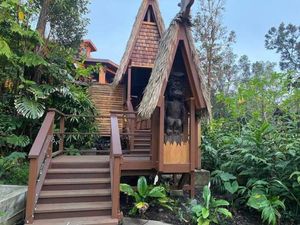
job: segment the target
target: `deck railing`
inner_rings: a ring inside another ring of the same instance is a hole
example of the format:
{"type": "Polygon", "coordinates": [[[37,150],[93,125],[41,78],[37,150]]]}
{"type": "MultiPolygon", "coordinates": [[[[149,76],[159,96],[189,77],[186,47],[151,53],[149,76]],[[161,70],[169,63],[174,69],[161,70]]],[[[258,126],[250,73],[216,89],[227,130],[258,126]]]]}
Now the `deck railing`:
{"type": "Polygon", "coordinates": [[[28,155],[30,161],[29,176],[26,211],[26,223],[31,224],[33,223],[34,215],[34,211],[40,192],[46,176],[46,174],[50,164],[52,156],[52,149],[53,127],[55,115],[55,112],[51,111],[52,112],[48,112],[46,116],[39,132],[28,155]]]}
{"type": "MultiPolygon", "coordinates": [[[[140,135],[135,131],[136,119],[136,112],[120,111],[112,111],[110,115],[99,116],[95,115],[68,115],[63,113],[56,109],[49,109],[49,111],[46,115],[38,134],[35,140],[28,156],[30,161],[28,189],[26,211],[26,224],[33,224],[34,212],[45,178],[53,157],[63,154],[65,146],[64,145],[64,138],[68,135],[101,135],[101,132],[89,132],[85,133],[79,132],[66,132],[65,127],[65,123],[66,119],[76,117],[106,118],[110,118],[111,125],[110,162],[112,206],[112,217],[120,219],[122,215],[120,211],[120,188],[121,166],[123,158],[122,151],[121,136],[131,137],[133,141],[135,137],[140,135]],[[119,129],[120,122],[132,124],[130,129],[125,132],[120,132],[120,127],[119,129]],[[59,137],[58,150],[59,151],[53,152],[53,141],[55,135],[59,137]],[[54,132],[55,115],[59,116],[59,132],[54,132]]],[[[125,152],[131,151],[130,150],[122,150],[125,152]]]]}

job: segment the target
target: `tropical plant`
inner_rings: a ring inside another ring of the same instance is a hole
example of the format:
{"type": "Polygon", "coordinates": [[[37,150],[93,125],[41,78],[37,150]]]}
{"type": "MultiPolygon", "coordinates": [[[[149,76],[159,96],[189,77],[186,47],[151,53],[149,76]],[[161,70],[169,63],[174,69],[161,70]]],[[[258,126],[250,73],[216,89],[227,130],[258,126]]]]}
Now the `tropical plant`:
{"type": "Polygon", "coordinates": [[[212,195],[209,187],[205,186],[203,190],[203,203],[197,204],[196,202],[192,202],[192,208],[193,218],[194,222],[198,225],[208,225],[212,223],[219,224],[220,220],[220,216],[223,216],[227,218],[232,218],[232,213],[227,209],[223,207],[229,206],[229,202],[225,200],[220,199],[216,200],[212,195]]]}
{"type": "Polygon", "coordinates": [[[68,155],[73,156],[77,156],[81,155],[79,149],[75,148],[74,145],[70,145],[72,146],[65,148],[65,154],[68,155]]]}
{"type": "Polygon", "coordinates": [[[26,154],[21,152],[14,152],[9,155],[5,157],[0,157],[0,176],[1,184],[18,184],[23,185],[27,183],[28,177],[28,165],[25,159],[26,159],[26,154]]]}
{"type": "MultiPolygon", "coordinates": [[[[203,139],[202,143],[203,157],[203,168],[212,171],[212,189],[222,193],[229,192],[234,201],[234,205],[247,205],[251,196],[253,197],[259,189],[259,194],[264,195],[271,204],[277,199],[284,203],[286,210],[279,205],[275,207],[276,222],[288,219],[299,223],[300,195],[300,185],[298,181],[299,173],[300,147],[299,128],[299,110],[300,94],[299,90],[289,85],[289,73],[283,74],[277,73],[254,75],[254,76],[240,85],[237,93],[227,96],[220,94],[218,98],[225,108],[221,109],[226,112],[213,120],[210,124],[203,126],[203,139]]],[[[272,217],[270,224],[274,222],[274,217],[272,217]]],[[[257,209],[260,213],[264,209],[257,209]]]]}
{"type": "MultiPolygon", "coordinates": [[[[52,17],[47,19],[51,20],[52,24],[56,24],[55,29],[52,26],[52,31],[59,32],[63,32],[56,41],[56,39],[44,40],[40,33],[40,29],[34,30],[31,25],[32,18],[38,14],[42,13],[40,3],[45,1],[27,1],[3,0],[0,4],[0,94],[1,101],[0,106],[0,154],[7,155],[13,151],[28,151],[29,144],[32,143],[39,129],[44,115],[48,108],[58,108],[65,113],[79,115],[79,114],[90,115],[96,114],[93,104],[89,98],[88,91],[89,85],[85,82],[79,82],[75,80],[80,77],[87,77],[95,68],[77,68],[74,63],[74,60],[79,48],[78,41],[83,34],[84,29],[79,28],[85,24],[84,19],[80,18],[86,12],[86,6],[89,2],[87,0],[65,3],[62,1],[58,1],[55,6],[55,11],[60,13],[64,11],[65,15],[64,20],[71,14],[76,14],[80,8],[85,10],[85,11],[76,15],[76,19],[82,21],[68,34],[73,37],[67,45],[74,47],[72,48],[62,45],[66,33],[68,29],[65,22],[59,23],[51,10],[52,17]],[[69,12],[63,10],[62,9],[66,3],[69,8],[76,9],[69,12]],[[77,3],[80,7],[76,8],[77,3]]],[[[66,129],[71,132],[92,132],[96,130],[93,118],[70,118],[66,123],[66,129]]],[[[91,145],[94,139],[93,137],[73,136],[66,136],[66,146],[73,144],[77,147],[80,145],[91,145]]]]}
{"type": "Polygon", "coordinates": [[[152,186],[147,184],[147,181],[145,177],[141,177],[138,179],[137,186],[137,191],[133,191],[135,190],[129,185],[127,184],[120,184],[120,191],[134,198],[134,205],[132,209],[130,210],[130,214],[135,214],[138,212],[143,215],[151,205],[159,205],[163,207],[167,208],[172,211],[172,200],[167,196],[166,189],[162,186],[152,186]]]}
{"type": "Polygon", "coordinates": [[[261,211],[261,216],[264,222],[266,222],[273,225],[277,224],[277,220],[278,222],[281,217],[280,211],[280,208],[285,210],[285,206],[283,202],[278,198],[280,197],[269,197],[269,199],[266,195],[257,193],[253,193],[250,197],[247,203],[247,205],[259,211],[261,211]]]}

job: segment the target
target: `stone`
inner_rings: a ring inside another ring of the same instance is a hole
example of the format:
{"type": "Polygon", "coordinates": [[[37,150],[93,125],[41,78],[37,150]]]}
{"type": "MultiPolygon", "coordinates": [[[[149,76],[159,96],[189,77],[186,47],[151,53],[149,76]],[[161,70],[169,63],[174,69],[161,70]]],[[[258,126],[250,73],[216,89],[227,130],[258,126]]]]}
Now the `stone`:
{"type": "Polygon", "coordinates": [[[4,185],[0,185],[0,214],[4,215],[0,215],[0,225],[12,225],[16,224],[24,219],[25,211],[25,207],[27,188],[26,186],[4,185]]]}
{"type": "Polygon", "coordinates": [[[200,188],[201,189],[205,186],[209,184],[210,180],[210,172],[206,170],[200,169],[202,170],[195,170],[195,184],[196,188],[200,188]]]}

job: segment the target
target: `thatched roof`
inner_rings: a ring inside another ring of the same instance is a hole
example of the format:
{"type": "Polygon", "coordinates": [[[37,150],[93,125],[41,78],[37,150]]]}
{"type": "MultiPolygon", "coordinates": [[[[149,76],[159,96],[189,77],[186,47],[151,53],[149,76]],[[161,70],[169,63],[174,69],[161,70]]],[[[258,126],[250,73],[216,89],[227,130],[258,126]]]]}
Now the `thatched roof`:
{"type": "Polygon", "coordinates": [[[197,51],[194,43],[191,29],[189,23],[186,19],[182,18],[182,14],[179,13],[173,20],[170,25],[168,29],[164,34],[161,40],[159,45],[159,49],[157,57],[154,63],[154,67],[151,74],[148,84],[144,92],[144,95],[139,107],[138,110],[139,115],[143,118],[150,118],[158,104],[160,96],[164,94],[162,91],[164,83],[167,82],[173,64],[174,56],[176,52],[177,48],[179,31],[182,25],[186,34],[188,43],[187,44],[190,49],[191,55],[199,80],[202,94],[205,102],[206,108],[203,109],[211,118],[211,106],[209,94],[207,90],[206,82],[206,78],[203,72],[197,51]]]}
{"type": "Polygon", "coordinates": [[[113,84],[116,86],[121,80],[123,76],[126,72],[128,65],[129,64],[131,55],[135,46],[136,40],[140,30],[143,21],[148,9],[150,5],[152,6],[156,22],[160,35],[164,32],[165,28],[164,22],[160,11],[158,1],[156,0],[142,0],[142,3],[140,7],[134,23],[130,37],[127,43],[127,45],[123,56],[121,60],[120,65],[115,77],[113,84]]]}

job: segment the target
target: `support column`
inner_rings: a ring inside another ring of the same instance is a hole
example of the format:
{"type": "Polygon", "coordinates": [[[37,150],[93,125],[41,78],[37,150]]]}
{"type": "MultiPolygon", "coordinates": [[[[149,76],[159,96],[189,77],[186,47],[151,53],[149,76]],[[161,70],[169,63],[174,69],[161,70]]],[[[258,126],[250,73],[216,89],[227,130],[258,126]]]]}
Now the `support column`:
{"type": "Polygon", "coordinates": [[[130,101],[131,103],[131,91],[132,75],[132,68],[130,64],[128,68],[128,72],[127,87],[127,101],[130,101]]]}

